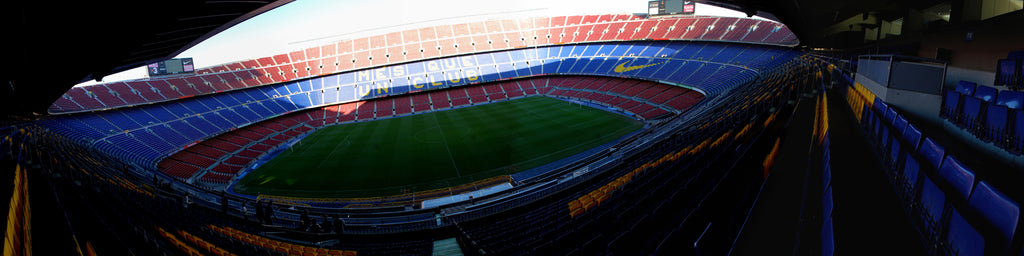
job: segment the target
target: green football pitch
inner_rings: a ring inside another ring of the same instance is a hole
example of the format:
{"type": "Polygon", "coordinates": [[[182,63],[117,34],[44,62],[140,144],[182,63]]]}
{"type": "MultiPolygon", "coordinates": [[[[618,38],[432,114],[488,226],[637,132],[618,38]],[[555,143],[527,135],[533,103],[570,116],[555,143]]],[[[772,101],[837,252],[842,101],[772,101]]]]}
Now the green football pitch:
{"type": "Polygon", "coordinates": [[[233,188],[236,192],[253,195],[268,195],[313,198],[346,198],[384,196],[449,187],[529,169],[565,158],[614,140],[642,128],[642,123],[628,117],[601,110],[546,97],[528,97],[507,101],[409,116],[325,127],[314,132],[238,181],[233,188]]]}

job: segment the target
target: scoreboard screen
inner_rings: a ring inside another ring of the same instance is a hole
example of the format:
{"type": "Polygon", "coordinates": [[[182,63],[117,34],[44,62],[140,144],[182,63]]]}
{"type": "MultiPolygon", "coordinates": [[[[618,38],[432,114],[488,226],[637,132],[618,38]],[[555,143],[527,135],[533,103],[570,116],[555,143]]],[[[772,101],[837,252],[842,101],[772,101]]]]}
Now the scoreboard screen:
{"type": "Polygon", "coordinates": [[[662,3],[664,2],[660,1],[650,1],[648,7],[649,12],[647,13],[650,15],[659,15],[661,14],[661,10],[663,10],[662,3]]]}
{"type": "Polygon", "coordinates": [[[193,58],[180,58],[178,59],[171,59],[160,62],[149,64],[147,67],[148,73],[151,77],[154,76],[159,76],[179,74],[186,73],[193,73],[194,69],[193,58]]]}
{"type": "Polygon", "coordinates": [[[688,14],[695,14],[695,1],[673,0],[659,0],[657,1],[652,1],[648,2],[648,15],[665,15],[688,14]]]}

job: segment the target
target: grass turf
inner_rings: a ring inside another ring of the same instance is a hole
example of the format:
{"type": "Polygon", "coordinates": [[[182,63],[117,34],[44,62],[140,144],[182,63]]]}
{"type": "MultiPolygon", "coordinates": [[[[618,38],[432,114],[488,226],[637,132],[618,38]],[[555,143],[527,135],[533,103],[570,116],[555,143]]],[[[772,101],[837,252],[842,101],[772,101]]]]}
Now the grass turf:
{"type": "Polygon", "coordinates": [[[642,123],[627,117],[546,97],[529,97],[465,108],[373,121],[332,126],[317,130],[292,147],[244,177],[234,185],[234,191],[245,194],[263,194],[312,198],[345,198],[383,196],[455,186],[499,175],[509,174],[539,166],[570,156],[611,141],[642,128],[642,123]]]}

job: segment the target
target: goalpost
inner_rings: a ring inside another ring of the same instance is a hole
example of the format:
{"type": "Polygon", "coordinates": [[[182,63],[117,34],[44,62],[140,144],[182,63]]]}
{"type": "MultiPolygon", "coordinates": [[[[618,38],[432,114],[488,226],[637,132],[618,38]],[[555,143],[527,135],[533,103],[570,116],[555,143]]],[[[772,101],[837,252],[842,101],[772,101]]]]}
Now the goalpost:
{"type": "Polygon", "coordinates": [[[570,108],[574,105],[577,106],[577,109],[582,109],[584,105],[583,102],[577,100],[571,99],[570,100],[566,100],[566,101],[570,108]]]}

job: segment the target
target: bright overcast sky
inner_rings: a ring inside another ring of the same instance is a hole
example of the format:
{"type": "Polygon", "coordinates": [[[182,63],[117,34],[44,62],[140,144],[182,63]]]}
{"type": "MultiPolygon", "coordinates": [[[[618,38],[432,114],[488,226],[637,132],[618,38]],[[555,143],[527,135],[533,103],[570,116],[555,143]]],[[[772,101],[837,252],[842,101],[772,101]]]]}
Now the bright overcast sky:
{"type": "MultiPolygon", "coordinates": [[[[193,57],[197,69],[227,63],[285,53],[331,42],[407,29],[434,25],[513,17],[536,17],[558,15],[619,13],[647,13],[647,0],[518,0],[492,1],[450,0],[298,0],[269,11],[238,24],[185,51],[177,57],[193,57]]],[[[146,77],[145,67],[141,67],[105,77],[105,82],[142,78],[146,77]]],[[[739,16],[743,13],[700,4],[696,8],[696,15],[739,16]]]]}

